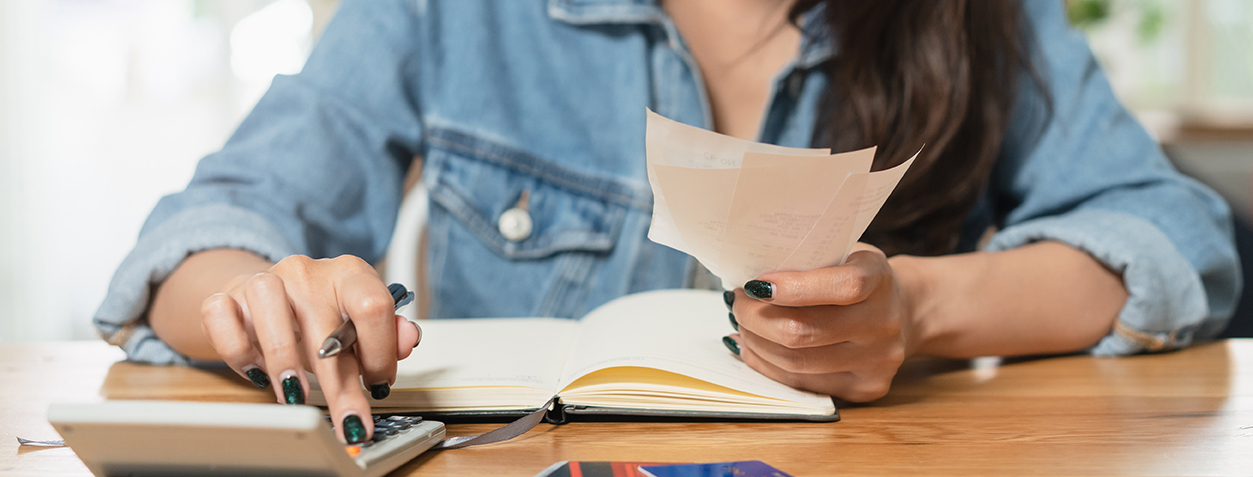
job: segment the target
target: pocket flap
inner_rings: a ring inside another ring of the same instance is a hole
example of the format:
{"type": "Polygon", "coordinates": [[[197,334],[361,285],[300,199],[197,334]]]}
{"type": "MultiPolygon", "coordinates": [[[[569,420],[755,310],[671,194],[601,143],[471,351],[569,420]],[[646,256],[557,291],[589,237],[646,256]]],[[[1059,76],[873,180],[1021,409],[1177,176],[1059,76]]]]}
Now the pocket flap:
{"type": "Polygon", "coordinates": [[[628,205],[618,202],[616,195],[638,199],[631,187],[623,184],[614,184],[612,180],[581,173],[515,149],[458,132],[436,130],[428,132],[428,140],[426,180],[432,202],[439,205],[501,255],[514,259],[539,259],[559,252],[578,251],[607,253],[613,248],[628,205]],[[518,240],[509,240],[501,231],[501,215],[515,207],[524,208],[531,221],[531,232],[518,240]]]}

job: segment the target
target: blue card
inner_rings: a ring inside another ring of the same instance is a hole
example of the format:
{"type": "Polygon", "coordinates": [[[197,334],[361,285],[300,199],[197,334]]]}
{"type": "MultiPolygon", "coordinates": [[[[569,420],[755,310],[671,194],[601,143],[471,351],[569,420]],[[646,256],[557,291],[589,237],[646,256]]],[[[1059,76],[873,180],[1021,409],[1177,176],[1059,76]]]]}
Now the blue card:
{"type": "Polygon", "coordinates": [[[641,471],[653,477],[793,477],[761,461],[741,461],[735,462],[699,464],[659,465],[648,465],[639,467],[641,471]]]}

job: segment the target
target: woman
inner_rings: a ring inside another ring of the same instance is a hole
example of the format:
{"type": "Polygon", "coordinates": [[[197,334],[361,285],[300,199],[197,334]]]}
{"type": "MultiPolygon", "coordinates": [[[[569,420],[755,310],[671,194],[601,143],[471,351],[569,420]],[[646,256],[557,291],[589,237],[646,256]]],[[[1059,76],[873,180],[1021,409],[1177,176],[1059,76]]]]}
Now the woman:
{"type": "Polygon", "coordinates": [[[300,75],[279,78],[221,152],[205,157],[188,189],[163,199],[145,225],[136,249],[121,266],[96,320],[103,334],[137,360],[156,362],[222,361],[263,388],[273,381],[279,402],[303,402],[306,368],[317,375],[339,427],[371,426],[359,379],[381,398],[418,338],[418,330],[392,314],[390,294],[369,264],[381,256],[392,233],[405,173],[419,155],[431,200],[425,273],[431,317],[578,316],[616,296],[651,289],[690,286],[701,270],[685,255],[645,240],[651,205],[643,155],[645,106],[674,119],[744,138],[790,146],[831,146],[839,151],[879,144],[876,170],[898,164],[924,143],[927,147],[845,266],[765,275],[734,292],[731,348],[756,370],[785,384],[858,402],[883,397],[902,359],[916,355],[959,357],[1074,352],[1117,355],[1176,348],[1220,331],[1240,288],[1227,208],[1212,192],[1173,171],[1155,144],[1118,104],[1079,34],[1067,28],[1060,1],[877,1],[666,0],[662,5],[622,0],[552,0],[548,2],[346,0],[300,75]],[[360,351],[332,360],[312,359],[317,345],[348,315],[358,327],[360,351]],[[535,224],[529,234],[502,236],[496,220],[511,208],[524,208],[535,224]]]}

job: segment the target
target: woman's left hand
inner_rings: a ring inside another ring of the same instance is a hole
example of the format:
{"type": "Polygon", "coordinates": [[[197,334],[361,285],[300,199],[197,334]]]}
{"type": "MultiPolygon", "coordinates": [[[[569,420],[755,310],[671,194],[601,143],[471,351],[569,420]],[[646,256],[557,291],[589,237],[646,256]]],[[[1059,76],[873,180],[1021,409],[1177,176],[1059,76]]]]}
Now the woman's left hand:
{"type": "Polygon", "coordinates": [[[745,285],[751,295],[740,289],[736,290],[732,309],[734,320],[738,322],[738,334],[731,335],[738,345],[743,362],[767,376],[792,387],[834,396],[852,402],[872,401],[887,394],[892,380],[907,354],[910,316],[908,299],[884,253],[871,246],[858,243],[844,265],[803,272],[780,272],[768,273],[745,285]]]}

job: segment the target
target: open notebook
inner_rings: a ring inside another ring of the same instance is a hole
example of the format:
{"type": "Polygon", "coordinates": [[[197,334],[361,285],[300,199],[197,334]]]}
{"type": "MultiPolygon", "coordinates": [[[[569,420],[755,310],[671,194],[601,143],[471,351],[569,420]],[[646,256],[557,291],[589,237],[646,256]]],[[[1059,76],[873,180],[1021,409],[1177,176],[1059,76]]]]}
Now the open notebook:
{"type": "MultiPolygon", "coordinates": [[[[397,409],[449,416],[511,416],[536,410],[557,396],[557,406],[548,419],[555,422],[580,414],[712,417],[836,421],[839,415],[830,397],[792,389],[751,369],[725,348],[720,338],[732,332],[720,292],[702,290],[663,290],[624,296],[601,306],[579,321],[551,318],[454,319],[423,321],[424,339],[413,355],[400,363],[397,379],[387,400],[369,402],[375,409],[397,409]]],[[[312,404],[326,403],[316,389],[309,398],[312,404]]]]}

